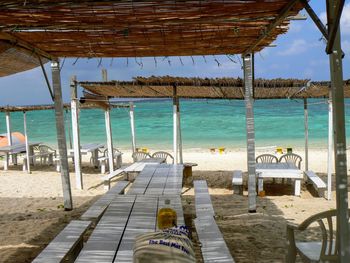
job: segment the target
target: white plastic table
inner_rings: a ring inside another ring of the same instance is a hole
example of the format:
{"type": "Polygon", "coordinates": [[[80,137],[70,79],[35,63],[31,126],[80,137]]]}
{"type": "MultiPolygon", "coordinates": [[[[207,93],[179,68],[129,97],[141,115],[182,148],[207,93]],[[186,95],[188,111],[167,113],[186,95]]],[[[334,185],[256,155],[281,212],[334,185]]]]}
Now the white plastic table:
{"type": "MultiPolygon", "coordinates": [[[[6,146],[0,147],[0,152],[3,153],[4,153],[4,170],[8,170],[9,160],[9,155],[14,154],[21,153],[25,153],[26,151],[26,145],[25,143],[21,143],[19,144],[15,144],[10,146],[6,146]]],[[[42,143],[40,142],[35,142],[33,143],[29,142],[29,155],[32,156],[33,156],[33,147],[36,146],[37,146],[42,143]]],[[[17,160],[16,159],[14,163],[17,164],[17,160]]],[[[31,159],[31,163],[33,164],[33,162],[31,159]]]]}
{"type": "MultiPolygon", "coordinates": [[[[82,145],[81,146],[80,148],[81,154],[85,155],[89,153],[91,153],[92,157],[93,165],[96,167],[98,167],[98,152],[99,148],[101,148],[105,146],[105,144],[101,143],[90,143],[82,145]]],[[[69,149],[69,153],[72,154],[74,154],[74,149],[69,149]]]]}
{"type": "Polygon", "coordinates": [[[293,179],[295,183],[294,188],[294,192],[296,196],[300,196],[301,185],[301,181],[303,178],[303,172],[292,163],[257,163],[256,166],[256,172],[258,180],[258,192],[264,191],[263,190],[263,179],[266,178],[282,178],[293,179]]]}

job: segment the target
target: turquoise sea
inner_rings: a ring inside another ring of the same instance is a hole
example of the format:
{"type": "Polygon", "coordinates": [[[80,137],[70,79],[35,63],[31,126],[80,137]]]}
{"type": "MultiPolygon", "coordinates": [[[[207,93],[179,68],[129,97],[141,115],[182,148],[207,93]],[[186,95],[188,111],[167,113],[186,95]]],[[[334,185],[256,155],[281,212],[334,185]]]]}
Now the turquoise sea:
{"type": "MultiPolygon", "coordinates": [[[[180,100],[183,144],[184,149],[202,148],[206,149],[214,147],[239,148],[245,147],[245,114],[244,101],[202,100],[180,100]]],[[[304,147],[304,113],[302,100],[260,100],[255,102],[255,116],[256,146],[261,147],[265,146],[304,147]]],[[[137,143],[137,147],[147,147],[151,149],[172,149],[172,100],[155,100],[148,101],[135,102],[135,119],[137,143]]],[[[328,106],[325,99],[314,99],[309,101],[309,132],[310,148],[325,148],[327,144],[328,120],[328,106]]],[[[54,111],[53,110],[27,112],[28,133],[30,141],[38,141],[47,143],[56,146],[56,132],[54,111]]],[[[104,117],[103,111],[98,109],[80,110],[80,121],[81,143],[106,141],[104,117]]],[[[115,146],[123,149],[131,148],[130,124],[128,109],[124,108],[112,109],[111,117],[112,121],[113,139],[115,146]]],[[[23,132],[23,116],[21,112],[11,113],[12,130],[23,132]]],[[[0,133],[6,133],[5,115],[0,112],[0,133]]],[[[70,128],[70,112],[66,116],[66,129],[70,128]]],[[[350,126],[349,118],[346,118],[346,129],[349,130],[350,126]]],[[[350,114],[350,107],[346,106],[346,116],[350,114]]],[[[67,140],[69,143],[69,134],[67,130],[67,140]]],[[[345,102],[350,105],[350,100],[345,102]]]]}

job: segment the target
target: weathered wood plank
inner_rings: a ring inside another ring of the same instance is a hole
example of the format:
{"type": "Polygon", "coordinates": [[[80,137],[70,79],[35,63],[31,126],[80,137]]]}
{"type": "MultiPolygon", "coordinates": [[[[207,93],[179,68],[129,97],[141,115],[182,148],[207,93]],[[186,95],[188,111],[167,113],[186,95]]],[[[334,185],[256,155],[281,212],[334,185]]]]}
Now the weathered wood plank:
{"type": "Polygon", "coordinates": [[[140,195],[136,197],[136,200],[126,228],[123,237],[123,239],[118,249],[116,257],[114,261],[119,263],[124,262],[133,262],[133,248],[136,237],[141,234],[154,231],[156,227],[156,221],[158,202],[158,197],[154,196],[140,195]]]}
{"type": "Polygon", "coordinates": [[[70,262],[73,262],[75,258],[82,246],[83,238],[82,240],[84,234],[91,224],[91,221],[78,221],[74,220],[69,223],[41,253],[34,259],[33,263],[54,263],[63,262],[64,260],[69,258],[70,262]]]}
{"type": "Polygon", "coordinates": [[[143,195],[145,192],[156,170],[157,166],[158,165],[146,165],[144,169],[142,171],[137,177],[133,184],[128,191],[127,194],[136,195],[143,195]]]}
{"type": "Polygon", "coordinates": [[[105,210],[112,201],[120,194],[124,193],[125,188],[129,185],[129,181],[120,181],[105,194],[92,205],[81,217],[82,220],[88,220],[95,221],[95,222],[99,220],[105,210]]]}
{"type": "Polygon", "coordinates": [[[213,217],[206,217],[202,218],[196,217],[198,218],[194,220],[197,234],[201,245],[201,249],[204,262],[224,262],[222,263],[234,262],[234,260],[230,253],[229,249],[228,249],[224,239],[213,217]]]}
{"type": "Polygon", "coordinates": [[[109,206],[101,219],[75,262],[81,263],[112,262],[114,258],[129,219],[131,211],[134,205],[135,196],[120,195],[116,197],[114,201],[109,206]]]}
{"type": "Polygon", "coordinates": [[[204,180],[196,180],[194,181],[195,199],[195,204],[196,214],[198,218],[207,217],[213,217],[215,214],[211,201],[211,199],[208,191],[207,182],[204,180]]]}

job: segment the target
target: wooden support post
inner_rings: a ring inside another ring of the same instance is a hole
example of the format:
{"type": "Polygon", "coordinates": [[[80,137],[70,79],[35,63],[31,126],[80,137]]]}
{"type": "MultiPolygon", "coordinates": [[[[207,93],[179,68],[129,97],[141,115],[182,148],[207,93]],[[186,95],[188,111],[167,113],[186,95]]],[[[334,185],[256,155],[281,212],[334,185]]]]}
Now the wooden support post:
{"type": "Polygon", "coordinates": [[[129,105],[130,124],[131,128],[132,145],[132,149],[133,153],[136,152],[136,145],[135,128],[134,111],[134,106],[133,102],[130,102],[129,105]]]}
{"type": "Polygon", "coordinates": [[[253,75],[254,67],[252,58],[254,54],[248,54],[243,57],[244,83],[245,83],[245,94],[246,116],[247,144],[247,149],[248,183],[248,212],[256,212],[256,187],[255,148],[254,114],[253,107],[254,101],[252,96],[253,92],[253,75]]]}
{"type": "Polygon", "coordinates": [[[173,150],[174,160],[174,164],[178,164],[178,133],[177,122],[178,124],[177,117],[177,97],[176,99],[177,89],[175,85],[173,88],[173,150]]]}
{"type": "Polygon", "coordinates": [[[332,190],[332,178],[333,166],[332,162],[333,158],[332,159],[333,143],[333,124],[332,126],[333,120],[332,96],[332,92],[331,89],[329,93],[328,108],[328,154],[327,173],[327,200],[331,200],[332,193],[331,188],[332,190]]]}
{"type": "Polygon", "coordinates": [[[179,159],[179,163],[182,164],[183,164],[183,160],[182,143],[182,139],[181,124],[180,111],[180,107],[179,98],[177,98],[177,117],[178,135],[178,139],[179,159]]]}
{"type": "Polygon", "coordinates": [[[105,112],[105,117],[106,133],[107,141],[108,157],[109,169],[110,173],[114,171],[114,159],[113,146],[112,133],[110,117],[110,108],[107,108],[105,112]]]}
{"type": "Polygon", "coordinates": [[[51,65],[52,73],[52,77],[54,96],[55,100],[54,101],[56,121],[57,137],[58,146],[61,166],[61,174],[63,194],[64,202],[64,206],[65,210],[72,210],[73,208],[70,180],[69,173],[69,169],[67,157],[67,150],[65,130],[64,124],[63,109],[62,95],[61,84],[60,70],[59,61],[52,61],[51,65]]]}
{"type": "Polygon", "coordinates": [[[304,121],[305,139],[305,169],[303,170],[307,171],[309,170],[308,167],[308,109],[307,100],[308,99],[304,98],[304,121]]]}
{"type": "Polygon", "coordinates": [[[31,172],[30,167],[30,158],[31,158],[29,154],[30,153],[28,137],[27,130],[26,116],[26,112],[24,111],[23,110],[23,114],[24,130],[25,141],[26,153],[27,170],[27,171],[30,175],[31,172]]]}
{"type": "MultiPolygon", "coordinates": [[[[7,133],[8,145],[11,146],[12,144],[12,137],[11,133],[12,133],[11,129],[10,112],[6,112],[6,121],[7,133]]],[[[14,157],[12,155],[11,157],[11,162],[14,163],[15,163],[14,157]]]]}
{"type": "Polygon", "coordinates": [[[76,76],[72,76],[71,79],[70,83],[71,93],[71,105],[72,127],[73,140],[74,160],[75,173],[76,181],[76,188],[80,190],[84,189],[83,188],[83,180],[81,168],[81,158],[80,143],[79,120],[79,105],[77,91],[76,76]]]}
{"type": "MultiPolygon", "coordinates": [[[[332,93],[333,113],[334,144],[335,166],[336,188],[337,229],[339,243],[338,244],[340,260],[338,261],[341,263],[349,262],[350,255],[349,230],[348,197],[347,161],[346,150],[345,114],[344,107],[344,88],[342,66],[342,53],[341,46],[340,27],[339,27],[335,36],[333,48],[330,52],[329,58],[330,62],[330,69],[332,93]]],[[[328,30],[332,29],[334,25],[333,24],[336,19],[336,6],[339,1],[333,1],[327,0],[327,14],[328,30]]]]}
{"type": "Polygon", "coordinates": [[[10,113],[11,112],[6,112],[6,121],[7,133],[8,145],[11,146],[12,144],[11,128],[10,113]]]}

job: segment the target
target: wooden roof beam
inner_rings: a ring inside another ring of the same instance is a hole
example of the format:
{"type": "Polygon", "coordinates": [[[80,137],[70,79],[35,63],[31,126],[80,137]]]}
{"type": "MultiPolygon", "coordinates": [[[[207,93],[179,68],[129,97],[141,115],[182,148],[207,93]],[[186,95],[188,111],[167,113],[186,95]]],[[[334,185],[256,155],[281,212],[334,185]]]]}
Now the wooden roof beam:
{"type": "MultiPolygon", "coordinates": [[[[332,53],[335,39],[337,32],[339,29],[339,25],[341,16],[343,9],[345,1],[346,0],[338,0],[335,4],[335,11],[334,20],[332,21],[328,21],[329,15],[327,15],[327,19],[329,24],[331,24],[331,26],[328,26],[328,31],[329,37],[326,49],[326,53],[328,54],[332,53]]],[[[329,11],[327,7],[327,9],[327,14],[329,11]]],[[[327,6],[328,8],[328,3],[327,6]]]]}
{"type": "Polygon", "coordinates": [[[318,28],[325,38],[327,41],[329,37],[327,30],[325,26],[321,20],[319,18],[312,8],[308,3],[308,0],[300,0],[304,6],[305,9],[318,28]]]}
{"type": "Polygon", "coordinates": [[[289,11],[301,0],[290,0],[281,11],[274,21],[266,28],[264,33],[255,41],[255,43],[243,52],[243,55],[245,55],[249,53],[252,53],[257,46],[268,36],[275,28],[283,22],[288,15],[289,11]]]}
{"type": "Polygon", "coordinates": [[[32,44],[17,37],[9,33],[5,32],[0,32],[0,40],[4,40],[9,42],[13,44],[21,47],[40,56],[45,58],[49,60],[53,60],[57,59],[56,57],[39,48],[38,48],[32,44]]]}

